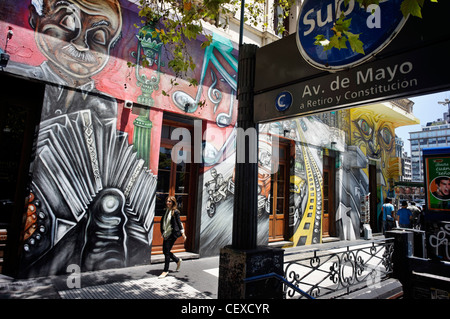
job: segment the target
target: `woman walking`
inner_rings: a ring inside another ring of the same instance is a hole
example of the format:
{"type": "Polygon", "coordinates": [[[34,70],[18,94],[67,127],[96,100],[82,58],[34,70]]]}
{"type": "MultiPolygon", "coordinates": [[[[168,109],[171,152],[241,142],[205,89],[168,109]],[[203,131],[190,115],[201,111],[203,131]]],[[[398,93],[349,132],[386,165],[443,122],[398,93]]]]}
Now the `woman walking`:
{"type": "Polygon", "coordinates": [[[168,275],[170,260],[172,260],[178,264],[176,270],[177,272],[180,268],[182,260],[174,255],[171,250],[176,240],[182,235],[185,242],[187,237],[186,237],[183,226],[180,219],[180,213],[177,206],[177,202],[175,196],[169,196],[166,200],[166,212],[161,222],[161,233],[163,237],[163,251],[165,258],[165,263],[163,272],[158,278],[163,278],[168,275]]]}

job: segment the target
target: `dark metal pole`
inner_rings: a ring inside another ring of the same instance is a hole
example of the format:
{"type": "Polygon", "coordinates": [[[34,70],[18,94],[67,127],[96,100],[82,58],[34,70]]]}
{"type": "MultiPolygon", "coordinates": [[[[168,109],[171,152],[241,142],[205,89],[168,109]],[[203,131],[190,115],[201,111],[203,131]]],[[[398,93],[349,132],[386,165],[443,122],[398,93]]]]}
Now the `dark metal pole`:
{"type": "MultiPolygon", "coordinates": [[[[251,141],[247,140],[244,147],[236,146],[235,189],[233,219],[233,225],[232,248],[237,249],[245,250],[257,248],[257,180],[258,176],[257,149],[255,150],[250,148],[251,141]],[[239,161],[242,152],[245,152],[245,161],[239,161]]],[[[255,67],[257,46],[252,44],[242,44],[239,49],[238,80],[238,110],[237,127],[243,130],[238,130],[238,134],[242,134],[243,131],[254,131],[254,135],[249,134],[250,138],[256,136],[256,141],[252,141],[257,144],[258,134],[258,126],[253,119],[254,80],[255,76],[255,67]]]]}
{"type": "Polygon", "coordinates": [[[240,25],[239,42],[239,49],[243,44],[243,33],[244,29],[245,7],[245,0],[242,0],[241,3],[241,8],[240,21],[240,25]]]}

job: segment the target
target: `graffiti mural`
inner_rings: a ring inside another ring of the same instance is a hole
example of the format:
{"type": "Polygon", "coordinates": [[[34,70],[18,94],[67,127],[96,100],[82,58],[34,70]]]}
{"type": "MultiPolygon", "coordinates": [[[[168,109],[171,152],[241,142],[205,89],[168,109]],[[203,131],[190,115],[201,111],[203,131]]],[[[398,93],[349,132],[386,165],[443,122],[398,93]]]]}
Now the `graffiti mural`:
{"type": "MultiPolygon", "coordinates": [[[[24,277],[65,273],[68,265],[75,264],[85,271],[149,263],[154,239],[155,203],[162,138],[168,115],[171,127],[177,127],[176,118],[185,121],[202,120],[201,130],[202,160],[198,167],[194,213],[186,221],[186,229],[196,229],[196,248],[202,256],[217,255],[221,248],[231,243],[233,214],[237,105],[237,45],[217,34],[213,34],[211,45],[203,51],[195,40],[188,44],[197,67],[189,76],[196,79],[200,85],[194,86],[177,78],[167,67],[168,53],[158,40],[133,27],[139,20],[136,4],[125,0],[4,0],[0,14],[0,33],[12,26],[15,34],[8,44],[11,59],[4,71],[45,82],[46,86],[39,129],[36,136],[23,238],[21,273],[24,277]],[[144,68],[138,64],[145,57],[150,65],[144,68]],[[132,68],[127,62],[137,63],[132,68]]],[[[260,125],[258,167],[258,244],[267,245],[272,206],[271,188],[274,171],[273,146],[279,136],[289,141],[289,152],[286,166],[288,175],[288,205],[285,215],[285,238],[295,246],[322,243],[325,154],[334,156],[336,194],[333,235],[343,239],[359,238],[360,229],[360,201],[368,192],[368,161],[375,161],[382,177],[381,187],[384,193],[399,169],[393,154],[395,126],[416,123],[389,108],[378,105],[260,125]]]]}
{"type": "MultiPolygon", "coordinates": [[[[237,60],[233,53],[233,46],[230,40],[214,33],[212,42],[205,50],[204,56],[202,64],[198,88],[194,98],[184,91],[178,90],[172,94],[172,100],[177,107],[187,113],[194,113],[198,108],[202,100],[203,85],[206,77],[208,68],[210,64],[216,69],[220,76],[220,81],[226,82],[230,88],[232,97],[237,90],[236,71],[237,73],[237,60]],[[232,68],[227,71],[226,64],[232,68]],[[224,61],[219,60],[220,55],[224,61]]],[[[215,71],[211,67],[210,74],[212,82],[208,89],[207,95],[209,100],[214,104],[214,115],[217,111],[217,108],[222,100],[223,94],[216,86],[218,82],[218,77],[215,71]]],[[[216,122],[219,127],[225,127],[231,124],[234,105],[234,99],[230,99],[229,109],[225,112],[217,114],[216,118],[216,122]]]]}
{"type": "Polygon", "coordinates": [[[305,117],[271,124],[271,134],[282,135],[295,141],[295,154],[291,164],[289,226],[290,240],[294,246],[318,243],[322,242],[324,184],[323,177],[324,157],[325,153],[334,157],[335,172],[334,176],[335,192],[333,230],[332,236],[345,240],[360,238],[362,230],[361,202],[369,192],[369,182],[368,167],[369,161],[375,161],[381,178],[379,185],[386,196],[392,182],[398,179],[400,170],[399,161],[395,156],[395,127],[417,123],[417,118],[406,116],[392,105],[387,103],[305,117]]]}
{"type": "Polygon", "coordinates": [[[139,244],[147,248],[151,241],[151,233],[153,197],[153,192],[145,193],[155,188],[155,178],[143,164],[143,160],[137,158],[127,140],[127,135],[116,130],[115,120],[102,122],[88,110],[81,111],[59,116],[42,122],[37,143],[36,157],[33,163],[33,179],[30,191],[32,198],[28,207],[34,213],[30,216],[35,223],[26,226],[23,260],[30,265],[29,273],[39,272],[46,270],[50,273],[64,271],[68,264],[77,264],[84,270],[93,270],[122,267],[137,262],[136,255],[128,251],[129,246],[135,249],[139,244]]]}
{"type": "MultiPolygon", "coordinates": [[[[370,162],[376,163],[377,173],[377,182],[379,189],[377,192],[378,202],[382,203],[387,196],[394,197],[394,182],[399,180],[401,173],[401,163],[399,158],[395,154],[395,128],[405,125],[415,124],[419,123],[418,119],[412,116],[408,116],[395,102],[383,103],[351,109],[349,122],[351,127],[350,144],[358,147],[370,162]]],[[[369,175],[368,171],[366,166],[363,170],[367,180],[369,175]]],[[[377,210],[377,222],[380,219],[381,209],[377,210]]]]}
{"type": "Polygon", "coordinates": [[[202,198],[202,208],[201,216],[202,216],[200,244],[202,253],[206,256],[217,255],[220,251],[220,249],[231,243],[231,232],[233,220],[234,184],[233,180],[234,176],[235,156],[231,156],[222,162],[205,172],[203,177],[204,181],[204,186],[202,198]]]}
{"type": "MultiPolygon", "coordinates": [[[[203,168],[199,174],[205,175],[204,184],[200,186],[205,196],[199,210],[204,211],[211,225],[198,220],[201,225],[201,247],[212,252],[208,243],[217,239],[217,234],[229,230],[227,223],[220,222],[221,214],[232,220],[233,191],[231,178],[234,168],[236,105],[237,52],[230,41],[214,33],[212,45],[202,51],[194,40],[191,44],[193,57],[199,68],[191,75],[198,80],[199,86],[193,87],[181,80],[175,90],[173,83],[175,76],[166,68],[168,54],[157,39],[150,38],[133,26],[140,21],[135,3],[124,0],[73,0],[61,1],[28,0],[19,2],[7,1],[3,5],[0,31],[13,25],[15,36],[8,46],[12,59],[4,71],[43,81],[47,84],[31,173],[32,179],[23,235],[22,276],[32,276],[65,273],[68,265],[75,264],[85,271],[149,263],[153,238],[153,227],[160,140],[164,111],[205,119],[209,129],[204,138],[203,168]],[[221,182],[214,181],[219,188],[212,192],[212,172],[221,172],[225,166],[228,184],[223,198],[221,182]],[[138,64],[144,55],[150,65],[144,69],[138,64]],[[136,63],[134,67],[127,67],[128,61],[136,63]],[[133,104],[142,106],[132,112],[133,104]]],[[[229,241],[231,234],[223,234],[223,242],[229,241]]]]}
{"type": "Polygon", "coordinates": [[[368,158],[368,159],[380,162],[379,168],[382,178],[380,185],[387,186],[388,172],[391,156],[395,146],[395,135],[392,120],[388,121],[387,122],[383,113],[376,113],[363,107],[351,110],[352,131],[351,140],[351,144],[359,147],[368,158]]]}
{"type": "Polygon", "coordinates": [[[118,103],[114,97],[97,89],[93,77],[104,69],[108,62],[111,49],[120,42],[122,27],[122,10],[119,1],[41,1],[33,0],[29,5],[28,23],[34,33],[36,47],[43,56],[43,62],[35,66],[25,63],[11,62],[6,71],[47,81],[40,126],[36,144],[35,158],[32,164],[32,179],[23,240],[22,267],[22,276],[46,275],[65,272],[68,265],[75,264],[85,271],[120,267],[149,261],[150,253],[145,253],[152,241],[153,201],[156,178],[148,169],[143,159],[137,156],[128,140],[128,133],[117,130],[118,103]]]}

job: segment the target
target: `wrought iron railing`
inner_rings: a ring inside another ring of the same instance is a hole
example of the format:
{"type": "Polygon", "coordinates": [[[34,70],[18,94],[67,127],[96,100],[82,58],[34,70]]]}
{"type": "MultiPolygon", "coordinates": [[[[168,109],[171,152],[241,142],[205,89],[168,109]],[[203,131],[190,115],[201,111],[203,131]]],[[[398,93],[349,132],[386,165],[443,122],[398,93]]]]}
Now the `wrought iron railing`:
{"type": "Polygon", "coordinates": [[[276,273],[269,273],[267,274],[261,275],[248,278],[244,279],[245,282],[248,283],[261,280],[274,279],[279,280],[277,281],[285,286],[283,287],[288,287],[299,294],[308,299],[316,299],[296,286],[289,282],[282,276],[276,273]]]}
{"type": "MultiPolygon", "coordinates": [[[[321,250],[314,250],[309,253],[302,253],[310,256],[285,262],[285,278],[289,284],[284,285],[285,298],[304,298],[306,294],[298,294],[296,289],[291,286],[297,287],[302,291],[315,298],[333,294],[327,297],[335,297],[341,295],[348,294],[353,291],[367,286],[380,287],[381,282],[392,274],[392,257],[394,246],[394,242],[392,238],[387,239],[376,240],[366,244],[355,246],[350,246],[323,251],[321,250]]],[[[289,256],[285,256],[285,261],[289,256]]]]}

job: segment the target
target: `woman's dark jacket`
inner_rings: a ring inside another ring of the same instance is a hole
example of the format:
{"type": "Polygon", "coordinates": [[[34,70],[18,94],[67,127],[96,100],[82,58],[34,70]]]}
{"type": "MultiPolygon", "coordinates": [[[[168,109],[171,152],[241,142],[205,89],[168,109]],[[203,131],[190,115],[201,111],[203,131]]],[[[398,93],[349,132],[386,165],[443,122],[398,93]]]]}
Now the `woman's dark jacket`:
{"type": "MultiPolygon", "coordinates": [[[[181,230],[183,229],[183,226],[181,222],[180,216],[180,212],[179,210],[175,210],[173,215],[172,216],[170,221],[172,229],[172,235],[173,235],[177,238],[181,236],[182,234],[181,230]]],[[[160,223],[160,229],[162,235],[164,232],[163,227],[164,221],[166,217],[166,213],[160,223]]],[[[167,213],[171,213],[170,209],[167,213]]]]}

